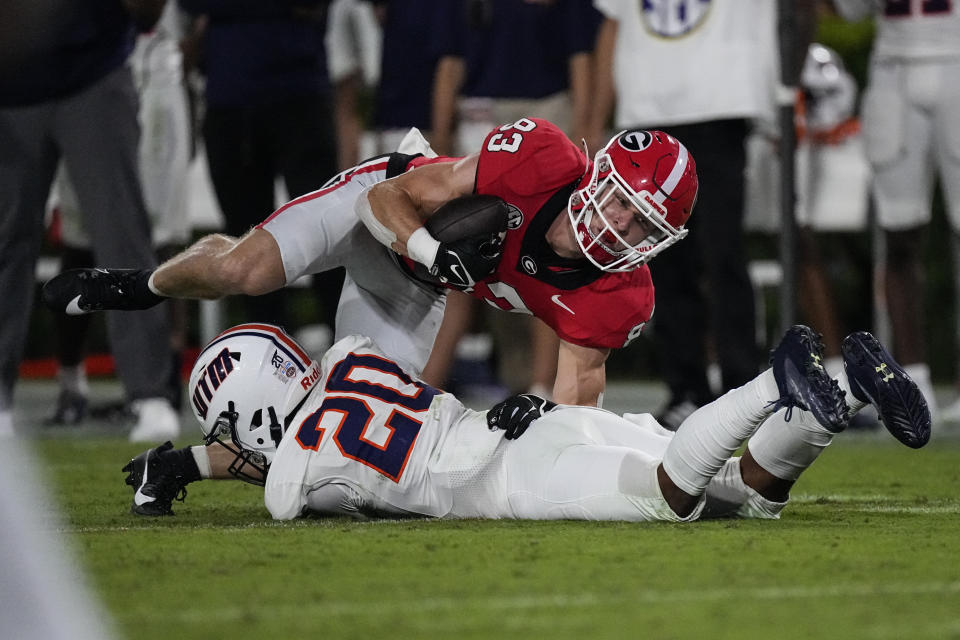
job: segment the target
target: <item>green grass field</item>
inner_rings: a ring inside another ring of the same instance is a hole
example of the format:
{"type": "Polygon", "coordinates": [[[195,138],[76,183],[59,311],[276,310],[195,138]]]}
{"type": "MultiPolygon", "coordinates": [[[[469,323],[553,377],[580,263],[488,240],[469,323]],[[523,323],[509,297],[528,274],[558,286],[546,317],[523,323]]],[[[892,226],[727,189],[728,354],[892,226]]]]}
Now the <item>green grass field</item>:
{"type": "Polygon", "coordinates": [[[258,488],[232,481],[192,484],[185,504],[175,503],[176,516],[156,520],[128,514],[131,495],[119,467],[143,448],[106,435],[40,438],[34,442],[63,512],[62,536],[77,552],[93,585],[124,637],[141,639],[259,637],[298,638],[960,638],[960,440],[937,439],[923,451],[910,451],[886,437],[842,435],[796,486],[793,500],[780,521],[712,521],[688,525],[615,523],[415,520],[365,523],[314,519],[282,524],[270,521],[258,488]]]}

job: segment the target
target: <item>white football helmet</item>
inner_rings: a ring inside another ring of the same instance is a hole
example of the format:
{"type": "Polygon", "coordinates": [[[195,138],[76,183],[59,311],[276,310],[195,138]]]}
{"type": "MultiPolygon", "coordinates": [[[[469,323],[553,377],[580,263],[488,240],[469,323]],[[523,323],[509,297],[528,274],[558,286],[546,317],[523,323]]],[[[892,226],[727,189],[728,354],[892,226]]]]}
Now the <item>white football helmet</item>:
{"type": "Polygon", "coordinates": [[[633,270],[688,234],[684,226],[691,213],[696,200],[698,185],[695,161],[684,145],[675,138],[661,131],[632,130],[619,132],[597,153],[585,176],[569,199],[568,213],[578,244],[586,257],[602,271],[621,272],[633,270]],[[609,212],[634,212],[633,216],[618,214],[616,220],[609,212]]]}
{"type": "Polygon", "coordinates": [[[303,348],[279,327],[267,324],[242,324],[226,330],[210,342],[200,353],[190,375],[189,388],[192,409],[200,424],[207,445],[217,442],[232,452],[236,457],[229,470],[236,477],[255,484],[263,485],[270,464],[291,417],[319,378],[319,363],[314,364],[303,348]]]}

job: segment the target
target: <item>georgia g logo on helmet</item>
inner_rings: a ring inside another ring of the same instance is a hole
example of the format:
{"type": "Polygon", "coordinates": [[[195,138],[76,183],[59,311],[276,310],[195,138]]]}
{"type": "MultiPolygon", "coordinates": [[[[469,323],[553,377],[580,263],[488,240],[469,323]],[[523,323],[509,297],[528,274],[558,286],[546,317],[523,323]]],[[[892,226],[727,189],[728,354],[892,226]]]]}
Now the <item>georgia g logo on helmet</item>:
{"type": "Polygon", "coordinates": [[[621,135],[617,140],[619,145],[628,151],[633,152],[638,152],[649,147],[653,139],[652,134],[648,131],[640,130],[629,131],[621,135]]]}
{"type": "Polygon", "coordinates": [[[627,130],[616,135],[596,154],[588,172],[581,180],[568,202],[567,212],[577,241],[583,253],[595,266],[604,271],[629,271],[648,261],[688,234],[684,226],[691,213],[698,189],[695,162],[684,145],[675,138],[661,131],[627,130]],[[632,211],[632,220],[623,215],[632,211]]]}

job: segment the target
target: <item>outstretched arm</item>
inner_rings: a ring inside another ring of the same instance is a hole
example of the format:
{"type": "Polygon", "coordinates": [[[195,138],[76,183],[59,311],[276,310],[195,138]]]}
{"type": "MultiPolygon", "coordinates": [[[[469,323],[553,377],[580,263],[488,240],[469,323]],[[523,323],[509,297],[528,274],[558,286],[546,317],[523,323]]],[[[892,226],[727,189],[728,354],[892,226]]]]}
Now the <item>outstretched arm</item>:
{"type": "Polygon", "coordinates": [[[605,362],[610,353],[610,349],[602,349],[579,346],[561,339],[559,351],[557,375],[553,392],[553,400],[558,403],[575,405],[598,406],[600,399],[605,387],[605,362]]]}

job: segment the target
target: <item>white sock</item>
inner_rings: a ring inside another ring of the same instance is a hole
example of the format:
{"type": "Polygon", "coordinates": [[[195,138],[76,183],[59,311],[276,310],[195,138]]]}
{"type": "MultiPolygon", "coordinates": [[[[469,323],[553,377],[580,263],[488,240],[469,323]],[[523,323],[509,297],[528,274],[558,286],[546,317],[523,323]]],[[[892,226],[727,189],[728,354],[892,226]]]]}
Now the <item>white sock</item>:
{"type": "Polygon", "coordinates": [[[212,476],[211,466],[208,453],[205,446],[192,446],[191,451],[199,471],[202,478],[207,479],[211,478],[212,476]]]}
{"type": "Polygon", "coordinates": [[[740,467],[740,457],[729,460],[711,481],[706,490],[706,506],[702,517],[728,517],[734,515],[745,518],[776,519],[787,503],[768,500],[743,482],[740,467]]]}
{"type": "Polygon", "coordinates": [[[832,440],[834,435],[816,421],[811,413],[794,408],[790,422],[785,421],[786,410],[782,410],[771,416],[764,422],[749,441],[748,448],[755,461],[765,470],[780,479],[794,481],[808,468],[832,440]]]}
{"type": "Polygon", "coordinates": [[[869,403],[860,400],[855,396],[851,388],[850,383],[845,370],[843,370],[838,374],[832,376],[837,381],[840,388],[845,394],[844,399],[850,411],[849,413],[851,418],[861,409],[869,403]]]}
{"type": "Polygon", "coordinates": [[[61,388],[71,392],[77,395],[85,396],[89,395],[89,386],[84,365],[82,362],[79,364],[70,366],[58,365],[57,377],[61,388]]]}
{"type": "Polygon", "coordinates": [[[835,356],[824,359],[823,364],[824,368],[831,377],[837,377],[844,369],[843,360],[842,356],[835,356]]]}
{"type": "Polygon", "coordinates": [[[780,397],[772,370],[768,370],[743,386],[728,392],[716,400],[696,410],[681,424],[664,455],[663,466],[669,477],[681,490],[690,495],[699,496],[723,465],[772,412],[771,403],[780,397]]]}

